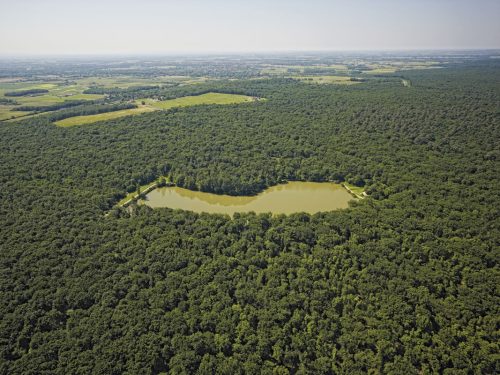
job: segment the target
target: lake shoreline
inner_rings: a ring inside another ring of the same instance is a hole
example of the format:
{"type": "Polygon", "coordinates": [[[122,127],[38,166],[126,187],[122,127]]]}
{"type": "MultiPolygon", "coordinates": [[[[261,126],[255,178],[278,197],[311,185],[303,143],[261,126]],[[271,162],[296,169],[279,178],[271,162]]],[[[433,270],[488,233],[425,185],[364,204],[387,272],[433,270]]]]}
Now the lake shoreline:
{"type": "Polygon", "coordinates": [[[357,199],[363,199],[368,195],[363,191],[360,195],[352,190],[345,182],[339,183],[335,181],[323,181],[315,182],[311,181],[289,180],[280,183],[275,185],[270,186],[266,188],[254,195],[246,195],[240,196],[225,194],[218,194],[210,192],[206,192],[199,190],[193,190],[178,186],[174,183],[168,181],[165,186],[160,186],[160,179],[164,178],[166,177],[161,177],[161,178],[141,189],[139,194],[136,193],[129,197],[124,201],[125,198],[120,201],[115,207],[127,208],[127,207],[141,199],[146,195],[158,188],[164,188],[162,187],[172,188],[176,187],[180,188],[194,192],[218,195],[219,196],[236,197],[255,197],[269,189],[275,187],[282,185],[286,185],[290,183],[298,182],[311,183],[332,183],[340,186],[346,190],[351,196],[357,199]]]}
{"type": "Polygon", "coordinates": [[[234,196],[223,194],[217,194],[187,189],[172,185],[159,188],[158,183],[149,184],[139,195],[137,194],[122,203],[126,207],[135,202],[140,205],[146,205],[152,208],[163,208],[182,209],[187,211],[226,214],[249,212],[263,213],[270,212],[274,214],[290,214],[298,212],[306,212],[310,214],[348,208],[349,202],[358,197],[340,184],[333,182],[287,181],[286,183],[278,184],[267,188],[255,195],[234,196]]]}

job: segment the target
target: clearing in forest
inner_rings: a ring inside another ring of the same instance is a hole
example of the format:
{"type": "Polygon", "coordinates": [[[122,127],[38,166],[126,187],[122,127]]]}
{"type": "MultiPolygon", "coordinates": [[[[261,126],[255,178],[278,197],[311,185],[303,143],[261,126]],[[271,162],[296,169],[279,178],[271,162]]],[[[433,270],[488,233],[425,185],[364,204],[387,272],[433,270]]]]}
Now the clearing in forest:
{"type": "Polygon", "coordinates": [[[157,110],[166,110],[177,107],[184,107],[197,105],[234,104],[256,101],[257,99],[253,97],[242,95],[215,93],[208,93],[203,95],[193,96],[189,96],[163,101],[159,101],[147,98],[135,100],[138,108],[128,109],[83,116],[77,116],[64,119],[55,122],[56,125],[64,127],[94,123],[100,121],[108,120],[157,110]]]}
{"type": "Polygon", "coordinates": [[[83,92],[87,87],[67,83],[62,80],[50,82],[26,81],[0,82],[0,100],[4,101],[0,103],[0,121],[15,119],[23,119],[35,114],[38,110],[32,109],[29,111],[19,111],[17,106],[38,107],[44,107],[62,103],[66,101],[75,100],[95,100],[104,98],[104,95],[90,94],[84,94],[83,92]],[[48,90],[48,92],[40,93],[35,93],[19,96],[6,96],[5,93],[19,92],[27,90],[36,90],[39,89],[48,90]]]}
{"type": "Polygon", "coordinates": [[[351,80],[351,77],[347,76],[338,76],[327,75],[323,76],[295,76],[289,77],[298,80],[305,83],[331,84],[339,84],[348,85],[360,83],[360,81],[351,80]]]}
{"type": "Polygon", "coordinates": [[[78,125],[90,124],[93,123],[128,116],[139,114],[146,112],[154,111],[154,109],[147,106],[139,106],[141,107],[102,113],[83,116],[78,116],[66,118],[62,120],[57,121],[53,124],[63,127],[68,127],[78,125]]]}
{"type": "Polygon", "coordinates": [[[218,93],[206,93],[206,94],[194,96],[187,96],[169,100],[162,101],[158,101],[151,99],[140,99],[136,102],[139,104],[143,102],[147,105],[155,108],[164,110],[178,107],[182,107],[198,105],[221,104],[235,104],[255,101],[256,99],[249,96],[232,94],[218,93]]]}
{"type": "Polygon", "coordinates": [[[24,116],[30,113],[31,112],[19,111],[12,111],[13,106],[9,106],[3,105],[0,104],[0,121],[1,121],[24,116]]]}

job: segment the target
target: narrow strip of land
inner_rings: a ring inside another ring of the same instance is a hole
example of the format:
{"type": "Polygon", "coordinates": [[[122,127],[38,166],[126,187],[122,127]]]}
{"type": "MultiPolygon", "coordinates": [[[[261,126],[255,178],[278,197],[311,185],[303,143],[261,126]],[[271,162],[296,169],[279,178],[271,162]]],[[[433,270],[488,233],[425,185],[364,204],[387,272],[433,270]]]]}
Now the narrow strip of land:
{"type": "Polygon", "coordinates": [[[367,195],[363,187],[359,187],[354,185],[349,184],[345,182],[341,184],[349,193],[359,199],[364,199],[367,195]]]}
{"type": "Polygon", "coordinates": [[[122,117],[140,114],[142,113],[154,111],[155,109],[148,106],[139,106],[141,107],[108,112],[98,114],[79,116],[69,117],[55,122],[56,126],[67,127],[78,125],[81,125],[93,123],[100,121],[110,120],[122,117]]]}

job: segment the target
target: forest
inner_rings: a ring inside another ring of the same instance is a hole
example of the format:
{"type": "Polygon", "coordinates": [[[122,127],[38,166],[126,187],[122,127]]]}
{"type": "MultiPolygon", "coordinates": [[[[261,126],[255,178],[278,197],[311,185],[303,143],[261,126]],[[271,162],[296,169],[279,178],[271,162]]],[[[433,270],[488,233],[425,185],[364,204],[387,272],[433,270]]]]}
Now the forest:
{"type": "MultiPolygon", "coordinates": [[[[500,275],[498,262],[500,191],[500,61],[477,58],[437,69],[415,69],[392,73],[351,85],[313,84],[282,76],[251,79],[259,68],[252,60],[222,66],[191,62],[171,68],[172,74],[217,75],[218,79],[191,85],[149,85],[136,88],[92,88],[92,93],[108,94],[105,100],[76,105],[16,122],[0,122],[0,374],[499,374],[500,275]],[[115,204],[128,193],[162,176],[168,176],[177,186],[219,194],[253,195],[282,181],[345,181],[365,188],[368,198],[351,202],[349,209],[313,214],[278,215],[247,213],[228,216],[142,206],[119,208],[115,204]],[[131,107],[130,100],[145,98],[163,100],[210,92],[242,94],[267,100],[236,104],[183,107],[68,128],[54,126],[55,119],[131,107]],[[401,77],[411,82],[411,88],[401,84],[401,77]]],[[[39,74],[64,74],[77,68],[63,65],[37,67],[39,74]]],[[[81,75],[98,73],[98,63],[82,65],[81,75]]]]}

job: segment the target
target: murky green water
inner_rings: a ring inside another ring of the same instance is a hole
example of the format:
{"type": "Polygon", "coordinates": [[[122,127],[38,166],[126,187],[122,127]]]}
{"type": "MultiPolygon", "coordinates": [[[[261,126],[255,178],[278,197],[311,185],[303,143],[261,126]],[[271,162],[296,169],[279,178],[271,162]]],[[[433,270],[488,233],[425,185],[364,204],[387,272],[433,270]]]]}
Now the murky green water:
{"type": "Polygon", "coordinates": [[[350,200],[354,199],[341,185],[332,183],[296,182],[290,182],[286,184],[274,186],[255,196],[244,196],[238,197],[193,191],[177,187],[166,187],[156,189],[146,195],[146,199],[139,202],[154,208],[159,207],[188,210],[197,212],[220,213],[232,215],[236,212],[248,212],[253,211],[257,213],[270,212],[277,214],[289,214],[297,212],[303,212],[312,213],[347,208],[350,200]]]}

